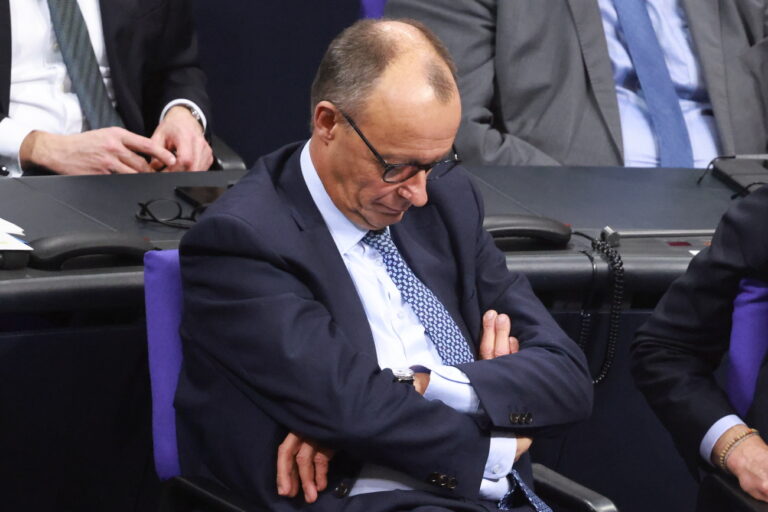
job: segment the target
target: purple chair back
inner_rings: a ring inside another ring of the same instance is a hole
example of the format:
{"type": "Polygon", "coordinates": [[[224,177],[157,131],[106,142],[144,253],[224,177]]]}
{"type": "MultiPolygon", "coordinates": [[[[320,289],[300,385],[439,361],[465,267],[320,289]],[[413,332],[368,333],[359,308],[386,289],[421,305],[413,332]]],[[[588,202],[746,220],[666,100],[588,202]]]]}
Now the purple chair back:
{"type": "Polygon", "coordinates": [[[380,18],[383,16],[386,0],[361,0],[361,14],[363,18],[380,18]]]}
{"type": "Polygon", "coordinates": [[[181,342],[179,332],[182,310],[182,295],[178,250],[148,251],[144,258],[144,278],[149,367],[152,401],[152,427],[155,465],[156,471],[162,481],[180,474],[180,469],[176,436],[175,412],[173,403],[182,361],[181,342]]]}
{"type": "Polygon", "coordinates": [[[750,279],[743,279],[740,284],[740,291],[734,302],[733,319],[729,350],[730,366],[728,371],[727,390],[731,403],[740,415],[744,418],[752,403],[760,370],[768,349],[768,284],[761,281],[750,279]]]}

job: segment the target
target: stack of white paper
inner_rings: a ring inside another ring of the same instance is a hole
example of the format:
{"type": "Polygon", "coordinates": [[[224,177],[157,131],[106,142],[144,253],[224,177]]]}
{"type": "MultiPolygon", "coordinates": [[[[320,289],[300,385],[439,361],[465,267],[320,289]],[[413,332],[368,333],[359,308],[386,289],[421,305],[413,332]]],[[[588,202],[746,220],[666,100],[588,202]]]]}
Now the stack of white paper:
{"type": "Polygon", "coordinates": [[[0,218],[0,251],[31,251],[32,248],[17,238],[17,236],[24,236],[24,230],[20,227],[10,222],[0,218]]]}

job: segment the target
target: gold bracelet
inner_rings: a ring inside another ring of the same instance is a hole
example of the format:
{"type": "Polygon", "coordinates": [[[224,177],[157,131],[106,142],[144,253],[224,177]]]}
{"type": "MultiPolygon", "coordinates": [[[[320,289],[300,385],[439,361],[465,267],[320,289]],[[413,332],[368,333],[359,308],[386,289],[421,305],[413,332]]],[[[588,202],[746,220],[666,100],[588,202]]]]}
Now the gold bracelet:
{"type": "Polygon", "coordinates": [[[750,429],[747,431],[743,432],[728,443],[721,453],[718,459],[720,469],[727,473],[730,473],[726,465],[728,457],[735,447],[742,443],[745,440],[750,437],[757,435],[758,431],[755,429],[750,429]]]}

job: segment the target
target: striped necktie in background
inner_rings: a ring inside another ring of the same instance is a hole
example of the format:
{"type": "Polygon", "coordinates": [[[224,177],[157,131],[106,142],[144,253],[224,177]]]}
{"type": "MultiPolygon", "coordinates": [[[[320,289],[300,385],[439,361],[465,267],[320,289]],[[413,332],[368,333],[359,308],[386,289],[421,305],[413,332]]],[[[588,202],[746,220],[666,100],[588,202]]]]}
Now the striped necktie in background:
{"type": "Polygon", "coordinates": [[[72,88],[78,97],[88,129],[96,129],[113,126],[123,127],[123,123],[111,102],[108,95],[89,36],[85,22],[77,2],[73,0],[48,0],[48,4],[53,28],[72,84],[72,88]]]}

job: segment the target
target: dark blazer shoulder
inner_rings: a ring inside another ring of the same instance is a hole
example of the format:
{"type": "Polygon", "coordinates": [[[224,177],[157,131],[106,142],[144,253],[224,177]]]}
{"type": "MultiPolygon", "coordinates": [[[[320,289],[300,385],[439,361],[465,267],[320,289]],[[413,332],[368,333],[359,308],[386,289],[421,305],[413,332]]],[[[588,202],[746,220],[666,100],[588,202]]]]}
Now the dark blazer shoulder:
{"type": "MultiPolygon", "coordinates": [[[[180,247],[183,253],[191,246],[202,243],[206,245],[218,242],[218,238],[223,236],[220,226],[240,224],[240,229],[247,229],[255,240],[261,240],[265,244],[279,243],[280,237],[274,236],[275,232],[286,234],[299,228],[300,219],[287,195],[285,187],[304,188],[307,200],[312,201],[302,179],[299,158],[303,142],[297,142],[286,146],[259,159],[244,177],[240,180],[206,210],[197,223],[182,239],[180,247]]],[[[231,240],[234,245],[238,244],[237,240],[231,240]]]]}

